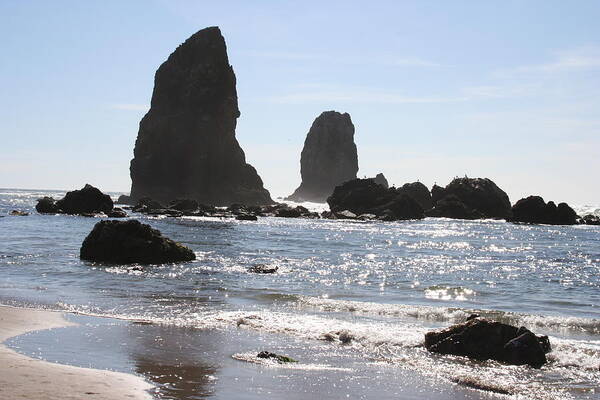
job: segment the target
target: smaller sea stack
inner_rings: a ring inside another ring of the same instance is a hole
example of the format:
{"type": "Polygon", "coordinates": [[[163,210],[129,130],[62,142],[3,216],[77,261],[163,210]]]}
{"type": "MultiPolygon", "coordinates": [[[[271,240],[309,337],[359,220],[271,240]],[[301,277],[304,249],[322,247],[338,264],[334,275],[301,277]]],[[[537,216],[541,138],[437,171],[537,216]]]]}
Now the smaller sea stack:
{"type": "Polygon", "coordinates": [[[332,194],[335,187],[355,178],[358,171],[358,161],[357,150],[354,138],[355,128],[348,113],[343,114],[335,111],[327,111],[318,116],[313,123],[307,135],[301,155],[301,175],[302,181],[299,187],[285,200],[292,201],[299,201],[324,202],[332,194]]]}

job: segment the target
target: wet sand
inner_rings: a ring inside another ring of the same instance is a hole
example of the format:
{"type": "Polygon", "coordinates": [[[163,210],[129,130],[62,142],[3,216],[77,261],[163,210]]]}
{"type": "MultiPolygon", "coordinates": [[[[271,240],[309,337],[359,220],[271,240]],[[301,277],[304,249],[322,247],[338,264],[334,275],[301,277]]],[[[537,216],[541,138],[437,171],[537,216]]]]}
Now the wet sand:
{"type": "MultiPolygon", "coordinates": [[[[128,399],[134,400],[151,398],[149,391],[153,387],[141,378],[134,375],[117,372],[61,365],[27,357],[8,348],[4,345],[0,345],[0,399],[26,399],[30,400],[45,399],[97,399],[101,400],[128,399]]],[[[29,309],[0,306],[0,342],[3,343],[10,338],[30,332],[40,330],[51,329],[76,325],[64,319],[62,313],[29,309]]]]}
{"type": "Polygon", "coordinates": [[[317,340],[307,341],[283,335],[254,332],[243,328],[221,329],[200,329],[71,314],[65,314],[66,319],[76,324],[59,329],[39,331],[7,340],[6,345],[26,355],[62,364],[112,370],[144,376],[154,387],[152,394],[156,399],[193,400],[208,398],[216,400],[243,399],[252,400],[279,399],[296,400],[315,398],[326,400],[351,399],[383,399],[478,400],[489,397],[484,393],[445,381],[422,375],[401,366],[375,362],[340,346],[317,340]],[[261,362],[254,357],[261,350],[267,350],[290,356],[299,360],[299,364],[283,365],[261,362]]]}

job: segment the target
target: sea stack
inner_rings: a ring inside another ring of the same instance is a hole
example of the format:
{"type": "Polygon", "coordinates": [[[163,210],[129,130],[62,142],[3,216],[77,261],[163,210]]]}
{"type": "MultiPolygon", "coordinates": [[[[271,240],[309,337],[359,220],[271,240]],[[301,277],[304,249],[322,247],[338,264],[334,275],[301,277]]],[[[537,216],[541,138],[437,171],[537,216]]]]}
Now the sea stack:
{"type": "Polygon", "coordinates": [[[301,185],[285,200],[298,201],[324,202],[332,194],[335,187],[355,178],[358,171],[358,161],[357,150],[354,140],[355,128],[348,113],[343,114],[335,111],[327,111],[318,116],[313,123],[307,135],[301,155],[301,185]]]}
{"type": "Polygon", "coordinates": [[[209,27],[194,34],[174,51],[156,72],[150,110],[141,120],[130,169],[132,182],[131,197],[132,203],[146,196],[165,203],[178,198],[194,199],[201,203],[223,206],[238,203],[253,205],[271,204],[272,200],[256,170],[245,161],[245,155],[235,136],[236,123],[240,113],[238,107],[235,75],[228,59],[225,41],[218,27],[209,27]]]}

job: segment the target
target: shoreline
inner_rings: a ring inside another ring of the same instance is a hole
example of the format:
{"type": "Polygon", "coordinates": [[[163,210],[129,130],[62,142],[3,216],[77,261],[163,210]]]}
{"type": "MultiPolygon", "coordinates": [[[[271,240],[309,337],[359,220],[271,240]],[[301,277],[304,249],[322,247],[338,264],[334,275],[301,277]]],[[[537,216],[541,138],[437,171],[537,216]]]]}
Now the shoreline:
{"type": "Polygon", "coordinates": [[[27,399],[31,400],[52,398],[69,399],[73,400],[87,398],[105,400],[124,398],[135,400],[148,400],[152,398],[149,391],[153,386],[140,377],[124,373],[63,365],[27,357],[7,347],[4,342],[11,338],[34,331],[73,326],[77,325],[66,320],[61,312],[14,307],[0,305],[0,363],[3,367],[0,376],[0,398],[13,399],[27,399]]]}

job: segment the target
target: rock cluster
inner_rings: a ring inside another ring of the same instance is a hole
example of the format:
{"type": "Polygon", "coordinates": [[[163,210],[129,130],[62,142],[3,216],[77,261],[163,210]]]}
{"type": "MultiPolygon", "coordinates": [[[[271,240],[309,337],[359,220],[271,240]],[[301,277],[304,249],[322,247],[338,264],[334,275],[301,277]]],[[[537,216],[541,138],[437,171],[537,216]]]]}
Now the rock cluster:
{"type": "Polygon", "coordinates": [[[555,202],[550,201],[546,203],[541,196],[531,196],[519,200],[512,208],[512,216],[509,221],[516,222],[540,224],[565,225],[570,225],[577,224],[579,217],[573,209],[567,203],[561,203],[556,206],[555,202]]]}
{"type": "Polygon", "coordinates": [[[161,235],[160,231],[153,228],[136,220],[119,221],[111,220],[104,220],[97,223],[83,242],[80,251],[80,258],[84,260],[122,264],[138,263],[147,264],[156,264],[195,260],[195,255],[192,250],[161,235]]]}
{"type": "Polygon", "coordinates": [[[520,328],[502,323],[479,318],[473,318],[462,324],[455,325],[440,331],[428,332],[425,336],[425,346],[429,351],[442,354],[449,354],[467,357],[478,360],[486,360],[490,359],[514,365],[529,365],[535,368],[539,368],[547,362],[545,354],[552,350],[547,336],[537,336],[524,327],[520,328]]]}
{"type": "Polygon", "coordinates": [[[433,205],[433,209],[427,211],[426,215],[432,217],[442,217],[462,219],[480,219],[485,218],[508,219],[512,215],[511,208],[511,204],[508,195],[495,184],[494,182],[487,178],[466,178],[456,178],[444,188],[434,185],[431,192],[433,205]]]}
{"type": "MultiPolygon", "coordinates": [[[[357,216],[366,215],[374,215],[378,219],[391,221],[396,220],[419,219],[424,218],[424,211],[417,201],[402,189],[390,188],[386,188],[379,184],[375,183],[373,179],[355,179],[336,187],[333,193],[327,200],[332,213],[343,216],[342,212],[348,211],[357,216]]],[[[345,217],[350,217],[347,213],[345,217]]]]}
{"type": "Polygon", "coordinates": [[[590,214],[586,214],[588,215],[585,215],[581,218],[580,223],[590,225],[600,225],[600,217],[596,215],[590,214]]]}
{"type": "Polygon", "coordinates": [[[88,184],[81,189],[68,192],[62,199],[56,200],[51,197],[44,197],[38,200],[36,210],[40,213],[60,213],[78,215],[84,215],[100,213],[104,213],[108,215],[112,212],[114,207],[112,199],[108,195],[104,194],[98,189],[88,184]]]}
{"type": "Polygon", "coordinates": [[[318,116],[313,123],[306,137],[300,160],[302,181],[299,187],[286,200],[299,202],[303,201],[324,202],[332,193],[335,187],[351,179],[355,179],[358,169],[358,161],[357,150],[354,140],[355,129],[349,114],[332,111],[327,111],[318,116]]]}
{"type": "Polygon", "coordinates": [[[283,355],[279,355],[268,351],[260,351],[262,352],[258,353],[256,357],[259,358],[266,359],[270,359],[275,361],[279,363],[297,363],[298,361],[288,356],[283,355]]]}
{"type": "Polygon", "coordinates": [[[292,207],[284,203],[280,203],[260,206],[254,205],[233,204],[226,208],[218,208],[214,206],[201,204],[194,200],[186,199],[180,199],[172,201],[167,206],[163,205],[157,201],[149,198],[143,198],[133,207],[133,211],[149,215],[156,216],[161,215],[173,217],[179,217],[183,216],[233,218],[246,221],[256,221],[258,217],[315,218],[319,218],[319,214],[311,211],[301,206],[292,207]]]}
{"type": "Polygon", "coordinates": [[[235,203],[260,205],[273,203],[256,170],[246,162],[244,153],[235,136],[236,123],[239,116],[235,75],[228,59],[225,41],[218,27],[209,27],[194,34],[178,47],[157,70],[150,109],[141,121],[130,168],[132,182],[131,201],[136,202],[143,197],[150,197],[163,203],[178,198],[191,198],[202,203],[225,206],[235,203]]]}

